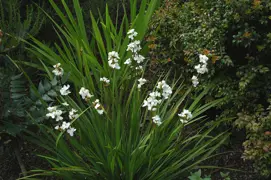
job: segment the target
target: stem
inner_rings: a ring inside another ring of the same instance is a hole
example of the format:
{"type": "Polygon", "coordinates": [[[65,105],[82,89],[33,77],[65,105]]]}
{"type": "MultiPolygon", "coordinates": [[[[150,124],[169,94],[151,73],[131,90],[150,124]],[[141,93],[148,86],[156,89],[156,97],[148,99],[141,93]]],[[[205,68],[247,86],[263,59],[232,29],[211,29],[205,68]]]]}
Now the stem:
{"type": "Polygon", "coordinates": [[[15,142],[16,140],[14,148],[15,155],[17,159],[19,165],[22,173],[24,177],[25,176],[27,175],[27,171],[26,170],[25,165],[24,165],[20,155],[19,149],[19,145],[16,139],[15,142]]]}

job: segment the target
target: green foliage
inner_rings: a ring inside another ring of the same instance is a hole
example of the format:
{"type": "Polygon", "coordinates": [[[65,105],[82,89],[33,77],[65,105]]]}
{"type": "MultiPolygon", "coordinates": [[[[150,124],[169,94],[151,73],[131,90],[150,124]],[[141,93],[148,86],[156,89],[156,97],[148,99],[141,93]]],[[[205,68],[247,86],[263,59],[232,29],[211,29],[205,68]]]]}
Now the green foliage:
{"type": "Polygon", "coordinates": [[[247,135],[247,140],[243,143],[244,149],[243,159],[247,160],[251,160],[255,161],[255,169],[261,172],[265,176],[269,176],[271,172],[270,173],[270,169],[271,161],[270,163],[271,155],[270,157],[271,145],[270,141],[271,133],[270,131],[271,127],[271,114],[270,110],[271,106],[271,99],[268,99],[269,107],[265,108],[261,105],[256,106],[252,112],[254,113],[249,113],[245,111],[238,113],[238,118],[235,122],[235,124],[239,129],[243,128],[246,129],[247,135]]]}
{"type": "Polygon", "coordinates": [[[271,40],[270,38],[271,26],[270,14],[271,4],[270,0],[242,0],[238,1],[230,0],[216,0],[210,1],[197,0],[181,1],[165,1],[164,6],[156,14],[150,27],[150,36],[152,51],[152,61],[156,63],[172,65],[176,71],[187,79],[187,84],[191,84],[191,78],[196,72],[195,67],[199,62],[198,54],[203,54],[208,56],[209,60],[207,64],[208,69],[208,73],[198,76],[200,84],[196,91],[208,84],[214,84],[212,91],[209,95],[207,101],[214,98],[225,97],[224,101],[220,104],[219,117],[237,117],[237,113],[244,112],[247,114],[256,114],[257,106],[259,103],[266,107],[271,88],[271,76],[269,59],[271,58],[271,40]]]}
{"type": "Polygon", "coordinates": [[[2,67],[0,72],[1,78],[0,77],[1,104],[1,110],[0,115],[1,115],[0,119],[1,119],[0,133],[7,133],[13,136],[17,136],[15,135],[20,132],[24,127],[22,124],[18,123],[24,116],[25,112],[24,108],[25,104],[24,98],[26,97],[27,91],[27,84],[25,80],[22,75],[22,74],[17,75],[13,75],[8,68],[4,69],[2,67]],[[17,117],[16,119],[13,117],[17,117]],[[18,125],[17,129],[16,125],[18,125]]]}
{"type": "MultiPolygon", "coordinates": [[[[188,177],[189,179],[190,180],[211,180],[211,176],[210,175],[203,178],[201,177],[202,175],[201,170],[200,168],[197,172],[191,173],[192,174],[188,177]]],[[[230,180],[229,173],[226,173],[220,172],[220,175],[223,180],[230,180]]]]}
{"type": "MultiPolygon", "coordinates": [[[[37,8],[32,7],[34,6],[29,6],[25,7],[25,13],[22,13],[21,9],[21,5],[20,1],[16,0],[12,0],[6,1],[0,0],[0,30],[3,32],[2,37],[0,37],[1,41],[0,46],[0,52],[1,54],[6,53],[14,49],[18,46],[22,44],[20,43],[21,39],[27,39],[30,37],[29,35],[35,36],[39,31],[45,19],[41,11],[37,8]]],[[[20,53],[20,50],[16,49],[15,51],[16,51],[20,53]]]]}
{"type": "Polygon", "coordinates": [[[10,71],[10,69],[6,67],[2,67],[0,70],[1,79],[0,77],[1,104],[0,119],[1,119],[0,134],[8,134],[15,137],[30,126],[34,124],[32,121],[25,119],[29,118],[29,114],[35,121],[35,123],[39,123],[44,121],[45,117],[44,115],[46,110],[43,105],[42,102],[47,104],[53,102],[53,98],[55,98],[59,89],[55,79],[50,82],[47,79],[39,83],[38,91],[30,87],[27,80],[22,73],[14,76],[14,72],[10,71]]]}
{"type": "Polygon", "coordinates": [[[29,90],[30,89],[27,81],[20,71],[12,64],[8,58],[8,55],[15,59],[21,60],[30,58],[25,54],[23,43],[21,43],[21,39],[28,39],[30,34],[35,35],[38,33],[45,18],[41,15],[41,11],[31,6],[27,6],[24,13],[22,13],[20,1],[16,0],[4,1],[0,0],[0,63],[0,99],[1,103],[0,122],[0,134],[8,134],[14,136],[16,136],[31,124],[31,122],[25,121],[26,112],[31,104],[29,101],[31,100],[28,96],[30,95],[29,90]]]}
{"type": "Polygon", "coordinates": [[[223,179],[224,180],[230,180],[229,172],[226,173],[220,172],[220,174],[223,179]]]}
{"type": "MultiPolygon", "coordinates": [[[[70,74],[67,82],[72,86],[70,95],[57,96],[50,105],[56,107],[61,113],[63,120],[55,121],[48,120],[48,124],[39,124],[40,129],[39,136],[29,131],[30,139],[46,149],[50,153],[41,156],[50,162],[52,170],[33,170],[34,174],[22,179],[40,176],[55,176],[65,179],[159,179],[168,179],[185,178],[191,170],[209,158],[228,137],[228,133],[224,132],[216,136],[212,136],[211,132],[219,123],[204,125],[206,118],[203,113],[220,102],[220,99],[202,105],[199,100],[207,95],[210,87],[206,87],[200,94],[190,94],[190,89],[185,90],[179,78],[171,81],[170,85],[174,90],[170,98],[161,100],[161,105],[151,111],[142,107],[143,103],[150,91],[154,91],[153,84],[140,89],[138,87],[138,79],[144,76],[144,66],[143,70],[136,70],[124,64],[127,58],[132,58],[132,53],[127,51],[127,46],[130,42],[126,32],[133,27],[138,33],[136,40],[143,40],[147,30],[148,24],[157,5],[158,0],[143,0],[138,9],[135,1],[131,0],[131,17],[125,14],[119,27],[113,24],[107,9],[105,19],[96,20],[90,12],[92,27],[91,32],[93,36],[90,42],[87,36],[79,0],[73,0],[76,17],[72,16],[64,0],[62,2],[65,12],[61,11],[54,1],[49,1],[64,25],[65,29],[56,23],[53,18],[49,17],[56,27],[61,45],[55,44],[56,51],[48,46],[33,38],[33,42],[29,50],[42,60],[42,64],[28,64],[43,70],[53,80],[52,66],[61,62],[59,69],[63,68],[65,78],[67,73],[70,74]],[[112,69],[109,65],[108,54],[113,51],[118,52],[121,69],[112,69]],[[185,108],[193,113],[193,118],[186,124],[181,123],[177,113],[185,108]],[[81,87],[87,88],[93,97],[81,99],[78,92],[81,87]],[[71,137],[62,126],[68,122],[76,130],[75,135],[71,137]],[[161,118],[163,123],[159,126],[151,120],[158,114],[161,118]],[[100,77],[106,77],[110,80],[110,84],[105,84],[100,81],[100,77]],[[77,110],[78,116],[70,118],[72,109],[77,110]],[[70,106],[62,106],[65,101],[70,106]],[[102,114],[96,110],[102,110],[102,114]]],[[[148,53],[147,45],[144,45],[140,54],[144,55],[148,53]]],[[[59,77],[57,84],[63,86],[63,78],[59,77]]],[[[157,88],[157,80],[153,78],[153,82],[157,88]]]]}
{"type": "Polygon", "coordinates": [[[201,177],[201,170],[200,169],[196,172],[190,174],[192,175],[188,177],[189,179],[190,180],[211,180],[211,178],[209,176],[204,178],[201,177]]]}

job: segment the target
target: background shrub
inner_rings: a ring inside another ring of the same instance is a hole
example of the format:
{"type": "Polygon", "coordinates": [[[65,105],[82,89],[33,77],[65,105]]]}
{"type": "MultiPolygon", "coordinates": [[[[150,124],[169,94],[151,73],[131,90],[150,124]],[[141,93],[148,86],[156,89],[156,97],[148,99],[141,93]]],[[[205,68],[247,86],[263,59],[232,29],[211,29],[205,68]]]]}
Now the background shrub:
{"type": "MultiPolygon", "coordinates": [[[[0,126],[0,135],[5,134],[16,136],[28,126],[31,123],[24,119],[27,115],[26,111],[28,108],[29,102],[27,99],[30,93],[29,89],[30,89],[29,85],[25,77],[9,59],[11,57],[18,62],[24,60],[30,61],[30,57],[25,50],[25,44],[21,42],[30,38],[30,35],[34,36],[37,35],[45,19],[41,11],[33,6],[24,6],[17,0],[6,1],[0,0],[0,76],[0,126]],[[22,12],[21,8],[26,8],[22,12]]],[[[29,71],[29,75],[33,75],[33,79],[38,76],[34,75],[38,71],[31,72],[28,67],[25,71],[29,71]]]]}
{"type": "MultiPolygon", "coordinates": [[[[244,112],[251,114],[255,114],[259,103],[262,107],[267,107],[271,86],[270,62],[271,54],[271,2],[268,0],[242,0],[238,1],[230,0],[216,0],[212,1],[196,0],[190,0],[188,1],[165,1],[164,6],[156,14],[150,28],[150,35],[149,39],[152,43],[151,47],[153,51],[152,54],[153,63],[160,64],[166,64],[170,67],[175,69],[175,72],[186,76],[187,84],[191,84],[191,78],[195,71],[194,66],[199,63],[198,54],[204,54],[208,56],[210,60],[208,63],[208,73],[199,77],[200,84],[203,86],[210,83],[215,85],[207,100],[219,97],[225,97],[218,110],[212,113],[214,115],[219,115],[219,118],[227,116],[237,117],[237,113],[244,112]],[[152,34],[157,33],[157,36],[152,36],[152,34]]],[[[265,167],[262,171],[263,175],[267,175],[271,172],[266,171],[271,158],[262,148],[260,154],[265,154],[264,158],[269,160],[263,161],[267,164],[258,168],[265,167]]],[[[246,121],[243,127],[252,122],[246,121]]],[[[254,143],[251,148],[258,148],[254,143]]],[[[250,138],[250,131],[246,133],[250,138]]],[[[261,121],[257,121],[262,127],[261,121]]]]}

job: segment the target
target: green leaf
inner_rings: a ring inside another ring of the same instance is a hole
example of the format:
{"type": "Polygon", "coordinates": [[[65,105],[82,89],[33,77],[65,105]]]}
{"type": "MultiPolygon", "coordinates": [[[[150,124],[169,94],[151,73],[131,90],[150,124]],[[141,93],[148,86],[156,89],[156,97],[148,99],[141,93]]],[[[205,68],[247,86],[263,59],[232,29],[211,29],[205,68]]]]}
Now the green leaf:
{"type": "Polygon", "coordinates": [[[46,94],[45,93],[42,97],[42,99],[48,102],[53,101],[55,101],[51,98],[46,94]]]}
{"type": "Polygon", "coordinates": [[[48,93],[47,94],[52,97],[57,97],[57,95],[56,91],[52,89],[53,90],[48,91],[48,93]]]}
{"type": "Polygon", "coordinates": [[[42,83],[43,82],[40,82],[38,87],[38,91],[40,94],[44,94],[45,93],[45,89],[42,83]]]}

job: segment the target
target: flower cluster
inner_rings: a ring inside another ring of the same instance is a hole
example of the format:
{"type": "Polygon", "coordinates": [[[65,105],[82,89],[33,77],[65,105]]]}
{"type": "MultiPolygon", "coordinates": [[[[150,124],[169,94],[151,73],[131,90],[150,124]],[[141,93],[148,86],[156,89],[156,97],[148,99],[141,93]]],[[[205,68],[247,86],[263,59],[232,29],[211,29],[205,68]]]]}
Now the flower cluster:
{"type": "MultiPolygon", "coordinates": [[[[82,87],[79,92],[80,96],[81,94],[82,99],[86,100],[84,101],[89,101],[91,97],[92,97],[94,96],[90,94],[88,89],[87,89],[83,87],[82,87]]],[[[100,103],[99,99],[97,99],[91,103],[93,104],[93,105],[96,110],[97,110],[98,114],[102,114],[104,113],[104,109],[102,105],[100,103]]]]}
{"type": "MultiPolygon", "coordinates": [[[[57,109],[57,106],[52,106],[47,108],[48,112],[46,115],[46,116],[56,120],[58,122],[63,120],[63,117],[61,116],[63,113],[63,111],[59,109],[57,109]]],[[[69,122],[63,121],[60,127],[59,125],[58,125],[54,128],[58,130],[60,129],[64,131],[65,130],[67,130],[67,133],[71,135],[69,136],[73,136],[75,131],[77,130],[69,125],[71,125],[71,123],[69,122]]],[[[76,110],[72,109],[72,110],[69,114],[70,119],[72,119],[71,116],[72,114],[73,118],[77,118],[78,116],[78,115],[73,113],[77,112],[76,110]]]]}
{"type": "Polygon", "coordinates": [[[51,72],[53,72],[55,76],[61,76],[65,73],[64,72],[63,68],[62,68],[60,63],[58,63],[52,67],[54,67],[54,70],[51,72]]]}
{"type": "Polygon", "coordinates": [[[134,41],[129,44],[128,43],[127,51],[131,51],[132,53],[137,54],[139,50],[140,51],[142,49],[140,43],[140,41],[138,40],[136,40],[134,41]]]}
{"type": "Polygon", "coordinates": [[[197,87],[197,86],[199,83],[197,76],[194,76],[191,78],[193,86],[196,87],[197,87]]]}
{"type": "Polygon", "coordinates": [[[132,42],[128,44],[127,51],[131,51],[132,53],[132,58],[129,58],[123,63],[132,67],[134,67],[132,64],[133,61],[131,60],[134,60],[136,65],[135,65],[135,69],[138,70],[142,70],[143,68],[142,63],[144,62],[145,58],[145,57],[139,54],[139,52],[142,48],[141,49],[140,41],[138,40],[133,41],[134,39],[138,34],[134,29],[130,29],[132,30],[129,30],[127,34],[128,34],[128,38],[132,40],[132,42]]]}
{"type": "Polygon", "coordinates": [[[86,102],[87,101],[92,97],[94,96],[90,94],[89,90],[83,87],[82,87],[79,92],[80,96],[81,94],[82,100],[83,98],[86,102]]]}
{"type": "Polygon", "coordinates": [[[70,86],[71,85],[64,85],[60,90],[61,95],[65,96],[71,93],[69,90],[70,86]]]}
{"type": "Polygon", "coordinates": [[[108,55],[108,62],[110,67],[114,69],[120,69],[120,67],[118,63],[118,61],[120,58],[118,52],[112,51],[113,52],[109,52],[108,55]]]}
{"type": "Polygon", "coordinates": [[[189,122],[187,121],[193,118],[191,117],[193,117],[191,112],[188,110],[184,109],[180,114],[177,115],[181,118],[180,120],[183,124],[189,122]]]}
{"type": "Polygon", "coordinates": [[[159,116],[160,115],[155,115],[157,116],[152,117],[153,123],[154,123],[159,126],[162,124],[161,119],[159,116]]]}
{"type": "MultiPolygon", "coordinates": [[[[200,64],[199,64],[194,67],[198,74],[204,74],[208,72],[207,63],[207,61],[210,59],[205,55],[200,54],[199,56],[199,60],[200,64]]],[[[196,87],[197,87],[197,86],[199,83],[198,77],[196,76],[194,76],[191,78],[193,86],[196,87]]]]}
{"type": "Polygon", "coordinates": [[[157,89],[161,89],[162,91],[162,96],[165,98],[163,99],[168,99],[169,97],[172,93],[172,88],[167,84],[166,83],[164,80],[160,82],[158,82],[157,89]]]}
{"type": "Polygon", "coordinates": [[[196,70],[198,74],[204,74],[208,72],[207,65],[208,57],[205,55],[200,54],[199,57],[200,61],[198,61],[202,64],[199,64],[194,67],[196,70]]]}
{"type": "Polygon", "coordinates": [[[157,91],[152,92],[150,93],[148,98],[145,100],[144,101],[142,107],[147,107],[148,109],[148,110],[152,111],[156,111],[157,109],[157,107],[160,103],[161,105],[162,100],[160,99],[161,97],[161,93],[157,91]]]}
{"type": "Polygon", "coordinates": [[[52,119],[56,119],[56,121],[60,121],[63,120],[63,117],[61,116],[63,112],[61,111],[63,110],[59,110],[58,111],[57,106],[51,106],[53,107],[49,107],[47,108],[48,112],[46,115],[47,117],[51,117],[52,119]]]}
{"type": "Polygon", "coordinates": [[[148,110],[152,111],[156,111],[159,104],[161,104],[162,100],[166,99],[170,98],[169,97],[172,93],[172,89],[164,80],[159,82],[158,83],[156,87],[157,90],[153,92],[150,93],[148,98],[145,100],[144,101],[142,107],[148,107],[148,110]]]}
{"type": "Polygon", "coordinates": [[[69,110],[69,119],[74,120],[72,119],[76,119],[80,116],[77,114],[76,114],[78,111],[72,108],[70,112],[69,110]]]}
{"type": "Polygon", "coordinates": [[[135,38],[138,34],[134,29],[130,29],[127,34],[128,34],[128,38],[132,40],[134,40],[134,36],[135,38]]]}
{"type": "Polygon", "coordinates": [[[110,80],[108,78],[104,77],[103,77],[99,79],[101,80],[99,81],[103,82],[108,85],[110,84],[110,80]]]}

